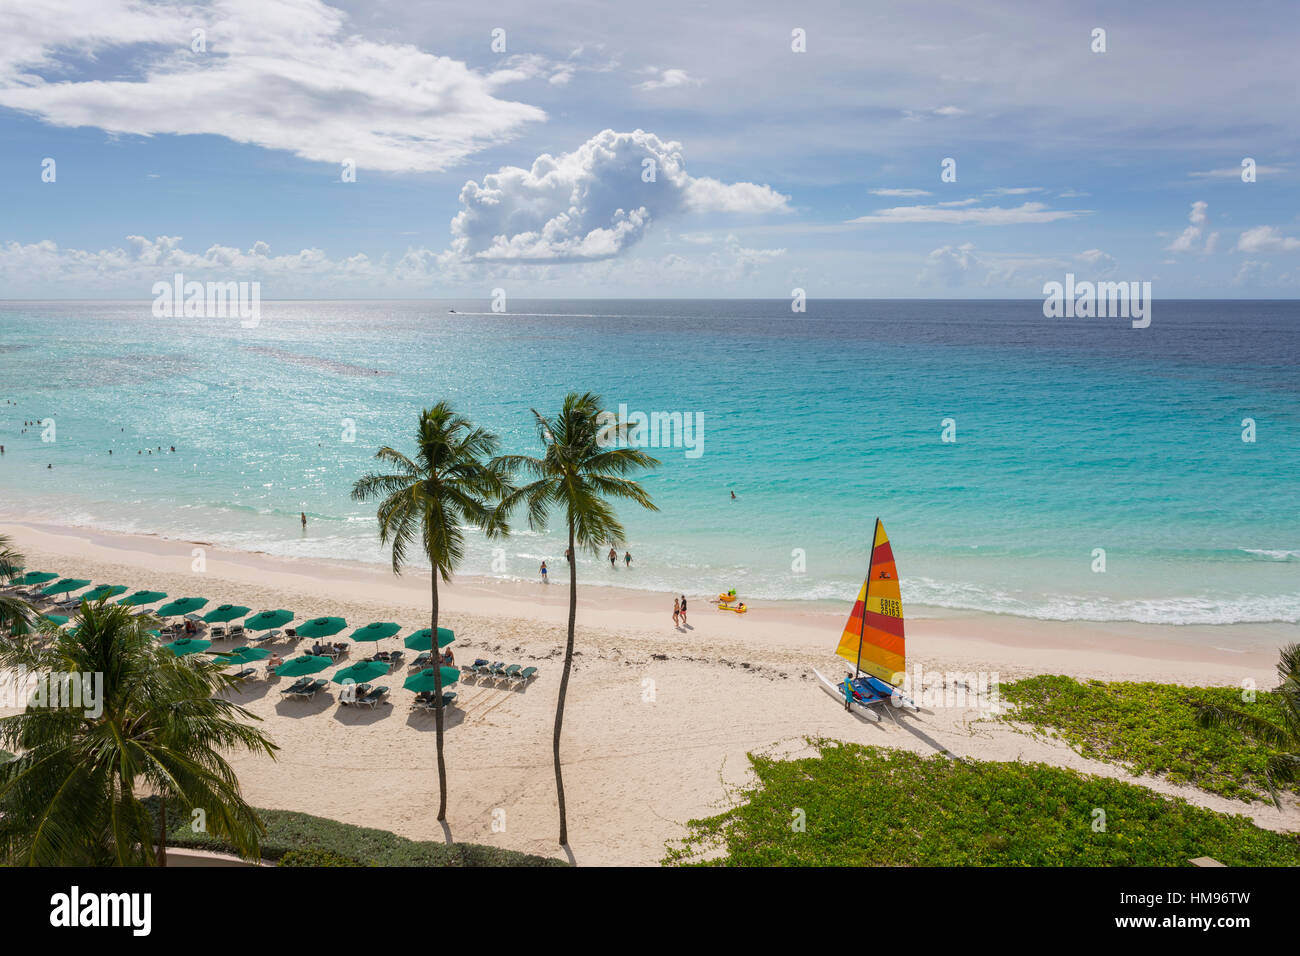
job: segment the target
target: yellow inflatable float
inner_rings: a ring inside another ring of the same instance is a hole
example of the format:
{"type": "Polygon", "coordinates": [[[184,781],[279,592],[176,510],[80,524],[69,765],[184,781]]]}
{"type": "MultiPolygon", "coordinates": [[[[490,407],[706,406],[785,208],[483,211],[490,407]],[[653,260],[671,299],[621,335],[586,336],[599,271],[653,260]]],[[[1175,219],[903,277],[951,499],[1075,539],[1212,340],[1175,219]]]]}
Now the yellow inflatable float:
{"type": "Polygon", "coordinates": [[[739,614],[746,613],[748,609],[746,605],[742,602],[735,605],[720,603],[717,608],[721,610],[732,611],[739,614]]]}

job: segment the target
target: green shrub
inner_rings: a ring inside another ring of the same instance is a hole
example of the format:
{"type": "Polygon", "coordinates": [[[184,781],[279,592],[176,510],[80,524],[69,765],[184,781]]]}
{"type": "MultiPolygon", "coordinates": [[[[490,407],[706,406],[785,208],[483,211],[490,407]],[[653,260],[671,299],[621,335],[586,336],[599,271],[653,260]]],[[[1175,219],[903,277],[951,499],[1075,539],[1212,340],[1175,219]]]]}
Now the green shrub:
{"type": "Polygon", "coordinates": [[[1210,856],[1230,866],[1300,865],[1300,838],[1260,829],[1244,816],[1219,814],[1123,781],[1098,778],[1042,764],[975,762],[819,740],[817,757],[785,761],[750,755],[759,785],[740,794],[744,802],[713,818],[690,821],[686,838],[669,846],[664,863],[754,866],[1179,866],[1198,856],[1210,856]]]}
{"type": "Polygon", "coordinates": [[[357,861],[329,850],[310,848],[298,850],[290,850],[280,858],[278,866],[285,867],[355,867],[363,865],[357,861]]]}
{"type": "Polygon", "coordinates": [[[1249,801],[1266,797],[1263,773],[1269,751],[1230,727],[1202,728],[1196,725],[1196,704],[1217,704],[1258,711],[1260,715],[1275,720],[1280,717],[1280,700],[1277,694],[1259,691],[1253,704],[1243,704],[1241,691],[1233,688],[1203,688],[1154,683],[1082,683],[1068,676],[1047,675],[1001,685],[1002,700],[1016,705],[1014,710],[1000,719],[1031,726],[1037,733],[1058,735],[1083,756],[1122,764],[1135,774],[1165,775],[1170,782],[1191,784],[1210,793],[1249,801]]]}
{"type": "MultiPolygon", "coordinates": [[[[352,825],[303,813],[279,810],[257,810],[266,831],[260,841],[263,861],[278,861],[291,851],[321,851],[349,861],[348,865],[377,866],[564,866],[565,861],[500,848],[468,843],[447,844],[433,841],[414,841],[386,831],[352,825]]],[[[169,813],[169,845],[173,846],[232,852],[233,848],[214,835],[192,832],[188,816],[173,812],[169,813]]],[[[156,801],[151,798],[147,802],[156,815],[156,801]]],[[[326,865],[309,863],[296,865],[326,865]]]]}

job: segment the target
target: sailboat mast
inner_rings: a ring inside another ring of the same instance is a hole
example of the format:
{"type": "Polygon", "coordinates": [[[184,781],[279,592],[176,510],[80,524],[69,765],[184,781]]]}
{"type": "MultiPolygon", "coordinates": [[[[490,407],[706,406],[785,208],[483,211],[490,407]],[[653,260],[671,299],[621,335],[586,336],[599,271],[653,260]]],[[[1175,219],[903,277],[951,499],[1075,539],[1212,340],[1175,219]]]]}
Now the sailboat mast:
{"type": "Polygon", "coordinates": [[[855,662],[854,681],[859,677],[862,643],[865,633],[865,626],[872,573],[874,562],[875,543],[877,539],[880,521],[878,516],[872,533],[868,570],[863,595],[863,610],[861,620],[857,658],[855,662]]]}

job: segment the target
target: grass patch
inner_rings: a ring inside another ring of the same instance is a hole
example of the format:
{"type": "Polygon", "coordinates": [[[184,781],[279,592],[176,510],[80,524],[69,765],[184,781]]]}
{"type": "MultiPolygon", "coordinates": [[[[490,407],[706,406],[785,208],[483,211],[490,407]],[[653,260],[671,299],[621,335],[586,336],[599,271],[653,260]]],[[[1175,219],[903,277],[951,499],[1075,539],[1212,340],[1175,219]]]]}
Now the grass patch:
{"type": "Polygon", "coordinates": [[[1123,782],[1092,777],[1042,764],[961,762],[939,755],[923,757],[907,752],[818,740],[818,757],[784,761],[750,755],[759,786],[741,794],[745,802],[718,816],[690,822],[687,838],[669,846],[664,863],[745,866],[1179,866],[1206,854],[1230,866],[1300,866],[1300,838],[1259,829],[1245,816],[1220,814],[1123,782]],[[1105,812],[1105,832],[1093,832],[1096,808],[1105,812]],[[804,815],[804,833],[794,828],[799,810],[804,815]]]}
{"type": "MultiPolygon", "coordinates": [[[[564,861],[500,848],[468,843],[447,844],[433,841],[414,841],[386,831],[352,825],[299,812],[276,810],[256,810],[266,828],[261,847],[263,861],[300,866],[560,866],[567,865],[564,861]]],[[[234,853],[233,847],[208,834],[192,832],[187,816],[169,827],[168,846],[234,853]]],[[[149,799],[151,810],[156,810],[156,800],[149,799]]]]}
{"type": "Polygon", "coordinates": [[[1032,726],[1036,733],[1057,735],[1083,756],[1124,765],[1135,774],[1164,775],[1170,782],[1191,784],[1210,793],[1243,800],[1268,799],[1263,774],[1269,750],[1230,727],[1203,729],[1196,725],[1196,704],[1217,704],[1257,710],[1259,715],[1276,721],[1282,716],[1278,694],[1257,691],[1254,704],[1243,704],[1239,688],[1204,688],[1152,683],[1078,681],[1067,676],[1041,676],[1001,685],[1002,700],[1016,704],[1015,710],[1000,719],[1032,726]]]}

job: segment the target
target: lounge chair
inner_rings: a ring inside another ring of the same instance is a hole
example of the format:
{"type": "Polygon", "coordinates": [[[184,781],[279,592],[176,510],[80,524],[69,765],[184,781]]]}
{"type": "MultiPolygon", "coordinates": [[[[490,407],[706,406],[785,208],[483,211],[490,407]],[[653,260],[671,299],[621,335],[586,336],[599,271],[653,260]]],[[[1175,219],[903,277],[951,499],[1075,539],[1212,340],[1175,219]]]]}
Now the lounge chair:
{"type": "Polygon", "coordinates": [[[328,684],[328,680],[324,679],[315,679],[308,686],[297,692],[297,696],[302,696],[309,699],[314,697],[317,693],[326,688],[328,684]]]}
{"type": "Polygon", "coordinates": [[[538,668],[531,666],[524,669],[517,675],[513,678],[513,682],[517,684],[525,684],[536,676],[538,668]]]}
{"type": "Polygon", "coordinates": [[[237,624],[231,626],[229,629],[229,636],[231,639],[235,639],[244,635],[245,631],[244,626],[237,624]]]}
{"type": "Polygon", "coordinates": [[[494,679],[500,678],[505,676],[506,666],[504,662],[494,662],[491,666],[484,671],[485,675],[494,679]]]}
{"type": "Polygon", "coordinates": [[[211,635],[212,639],[224,639],[226,635],[226,627],[219,625],[215,625],[212,630],[211,635]]]}
{"type": "Polygon", "coordinates": [[[422,669],[427,666],[432,659],[432,652],[427,651],[419,653],[416,657],[408,666],[414,669],[422,669]]]}
{"type": "Polygon", "coordinates": [[[253,668],[246,668],[234,675],[234,680],[240,680],[251,679],[256,674],[256,670],[253,668]]]}
{"type": "Polygon", "coordinates": [[[281,691],[281,695],[293,695],[311,683],[312,679],[308,677],[301,677],[291,685],[281,691]]]}
{"type": "Polygon", "coordinates": [[[521,670],[521,665],[513,664],[508,666],[500,676],[509,681],[514,681],[521,670]]]}
{"type": "Polygon", "coordinates": [[[461,665],[461,671],[468,676],[476,677],[481,675],[481,668],[487,667],[490,663],[485,659],[476,659],[473,664],[461,665]]]}
{"type": "Polygon", "coordinates": [[[374,709],[389,692],[389,688],[385,686],[370,688],[364,696],[357,695],[356,703],[362,705],[366,705],[374,709]]]}
{"type": "Polygon", "coordinates": [[[350,705],[361,702],[372,687],[368,684],[363,683],[361,684],[343,684],[339,696],[339,702],[344,705],[350,705]]]}

